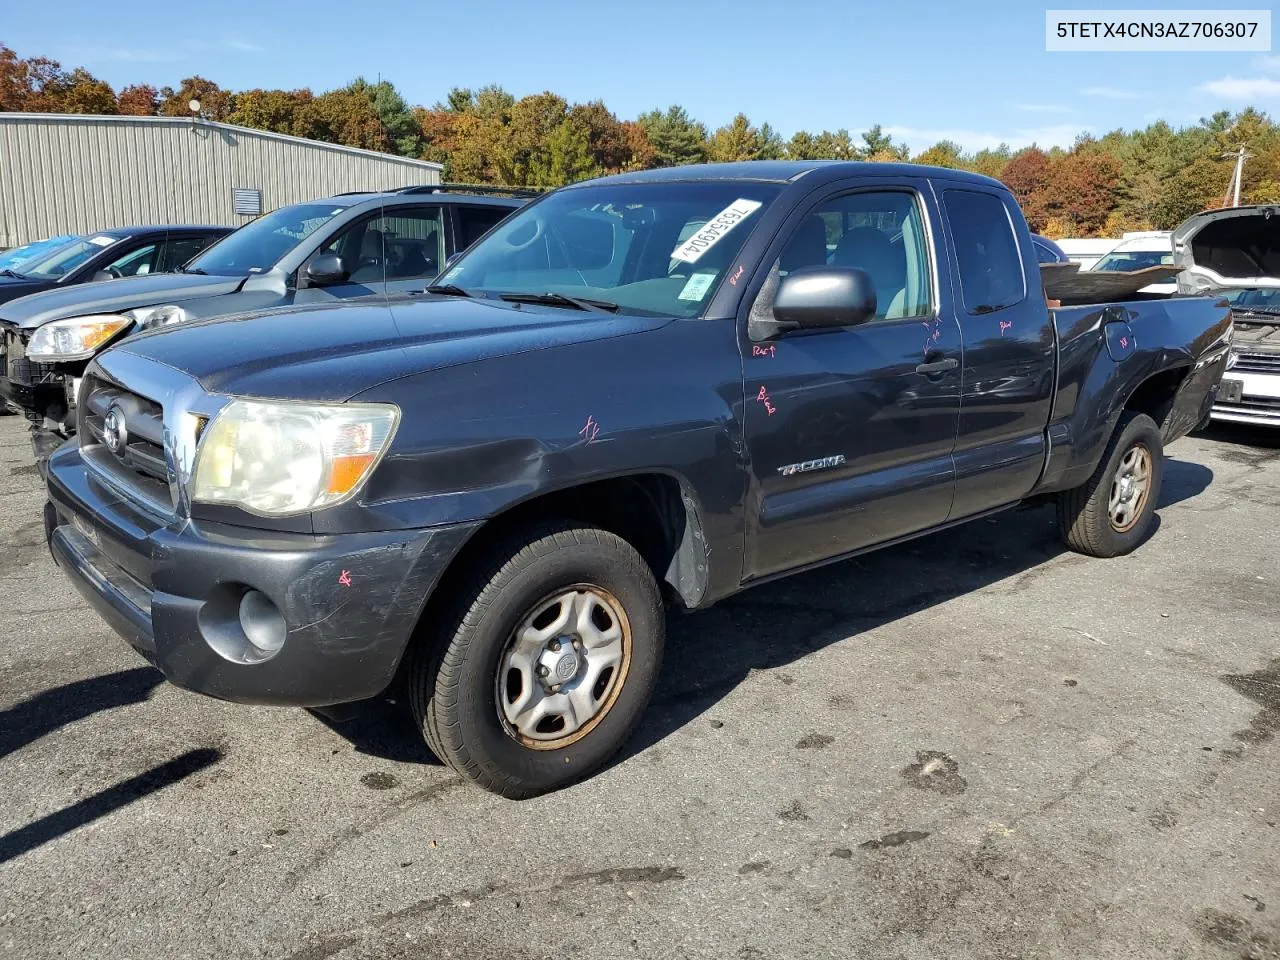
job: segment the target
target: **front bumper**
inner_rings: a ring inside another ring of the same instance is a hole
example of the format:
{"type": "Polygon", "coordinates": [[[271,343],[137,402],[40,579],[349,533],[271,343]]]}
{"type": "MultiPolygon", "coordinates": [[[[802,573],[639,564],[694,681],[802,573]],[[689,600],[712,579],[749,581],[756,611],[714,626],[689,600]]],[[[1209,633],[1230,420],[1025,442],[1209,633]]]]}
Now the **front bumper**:
{"type": "Polygon", "coordinates": [[[68,445],[51,456],[46,477],[50,500],[44,519],[52,555],[84,596],[120,635],[178,686],[222,699],[249,703],[324,706],[375,696],[391,682],[429,595],[445,569],[477,524],[466,524],[409,531],[367,532],[322,536],[269,532],[153,515],[102,484],[83,464],[78,446],[68,445]],[[227,655],[227,637],[239,629],[238,600],[248,589],[264,593],[283,615],[287,631],[282,648],[268,659],[247,660],[227,655]]]}
{"type": "Polygon", "coordinates": [[[1216,421],[1280,427],[1280,374],[1238,371],[1233,369],[1224,373],[1224,380],[1235,380],[1241,383],[1240,399],[1228,403],[1221,393],[1212,409],[1211,418],[1216,421]]]}

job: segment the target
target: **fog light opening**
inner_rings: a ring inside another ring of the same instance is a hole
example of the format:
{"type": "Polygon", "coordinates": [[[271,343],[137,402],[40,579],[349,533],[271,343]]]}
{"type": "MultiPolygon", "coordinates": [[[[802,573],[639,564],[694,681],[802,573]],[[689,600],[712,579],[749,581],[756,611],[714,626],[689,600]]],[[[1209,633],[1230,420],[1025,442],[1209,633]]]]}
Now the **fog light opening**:
{"type": "Polygon", "coordinates": [[[278,607],[264,594],[256,590],[249,590],[242,597],[239,604],[239,622],[244,635],[254,649],[264,659],[277,653],[283,645],[286,638],[287,630],[285,619],[278,607]]]}

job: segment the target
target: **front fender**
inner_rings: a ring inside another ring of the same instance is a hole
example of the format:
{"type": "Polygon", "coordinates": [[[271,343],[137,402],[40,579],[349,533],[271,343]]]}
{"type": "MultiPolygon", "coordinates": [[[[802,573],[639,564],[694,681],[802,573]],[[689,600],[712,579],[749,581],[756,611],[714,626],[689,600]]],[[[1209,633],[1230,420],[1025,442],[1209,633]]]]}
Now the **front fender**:
{"type": "Polygon", "coordinates": [[[740,583],[747,476],[741,428],[742,376],[732,319],[678,321],[644,333],[552,347],[478,361],[399,379],[367,391],[352,399],[396,403],[404,414],[393,448],[370,479],[361,503],[315,515],[316,534],[353,528],[394,529],[490,520],[540,497],[562,494],[584,484],[645,473],[674,477],[702,532],[704,561],[708,566],[707,597],[731,592],[740,583]]]}

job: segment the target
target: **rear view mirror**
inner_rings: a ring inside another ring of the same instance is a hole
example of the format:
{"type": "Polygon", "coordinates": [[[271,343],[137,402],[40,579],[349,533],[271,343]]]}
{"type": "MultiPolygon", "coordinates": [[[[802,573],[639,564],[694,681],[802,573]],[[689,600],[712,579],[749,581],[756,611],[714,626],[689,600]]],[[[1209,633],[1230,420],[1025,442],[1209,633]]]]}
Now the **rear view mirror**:
{"type": "Polygon", "coordinates": [[[321,254],[313,259],[306,268],[306,276],[311,286],[324,286],[346,282],[349,276],[341,257],[334,254],[321,254]]]}
{"type": "Polygon", "coordinates": [[[554,230],[570,268],[581,270],[597,270],[608,266],[613,262],[615,235],[613,218],[578,214],[571,214],[558,221],[554,230]]]}
{"type": "Polygon", "coordinates": [[[876,291],[869,275],[861,269],[825,266],[808,266],[797,269],[784,278],[779,285],[773,308],[774,318],[781,325],[796,328],[844,327],[863,323],[875,316],[877,305],[876,291]]]}

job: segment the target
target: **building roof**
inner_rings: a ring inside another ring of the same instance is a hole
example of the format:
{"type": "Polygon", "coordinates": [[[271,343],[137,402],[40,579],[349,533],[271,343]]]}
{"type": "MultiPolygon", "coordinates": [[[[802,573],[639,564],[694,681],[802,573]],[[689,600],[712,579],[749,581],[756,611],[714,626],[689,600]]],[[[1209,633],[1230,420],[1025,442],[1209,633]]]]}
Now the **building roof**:
{"type": "Polygon", "coordinates": [[[139,124],[186,127],[195,126],[233,133],[240,135],[282,141],[298,146],[341,153],[442,172],[443,164],[400,156],[383,152],[335,144],[253,128],[187,117],[30,113],[14,112],[0,112],[0,123],[14,121],[23,123],[128,125],[139,124]]]}

